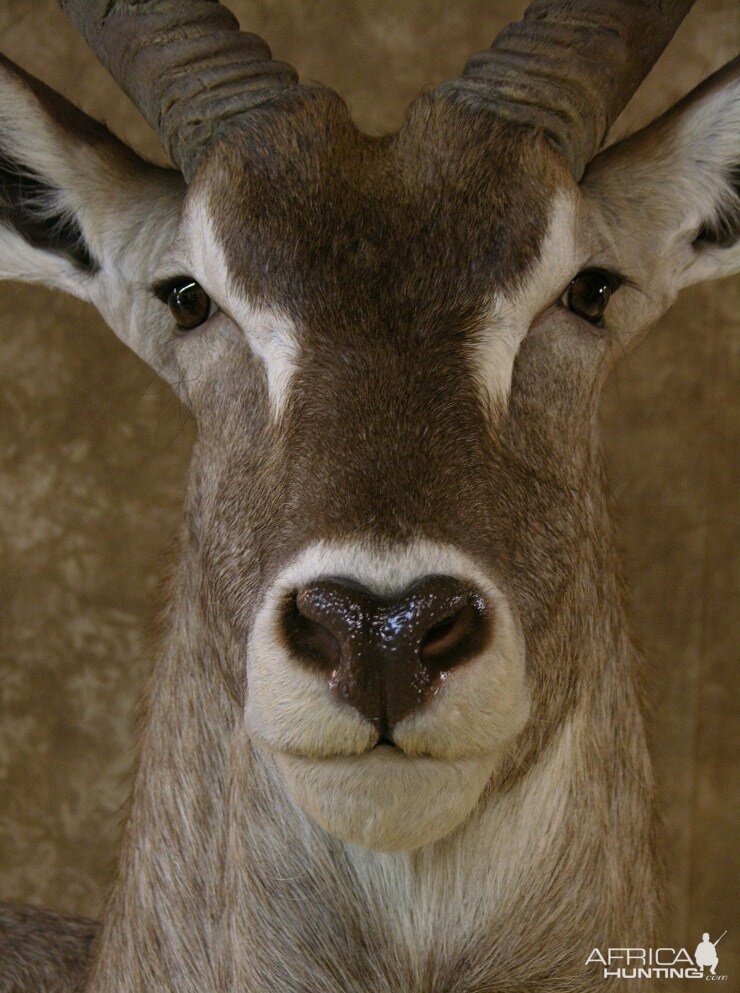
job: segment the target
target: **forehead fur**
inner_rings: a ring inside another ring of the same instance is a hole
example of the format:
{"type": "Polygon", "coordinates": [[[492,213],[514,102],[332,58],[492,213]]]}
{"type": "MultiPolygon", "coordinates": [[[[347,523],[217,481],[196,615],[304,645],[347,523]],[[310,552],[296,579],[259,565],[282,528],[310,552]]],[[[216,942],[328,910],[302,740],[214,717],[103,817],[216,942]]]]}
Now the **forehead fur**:
{"type": "Polygon", "coordinates": [[[484,114],[453,106],[437,97],[424,97],[415,103],[398,135],[372,138],[357,131],[342,101],[324,91],[288,108],[259,110],[227,134],[214,149],[191,194],[205,200],[233,282],[251,301],[281,306],[314,335],[328,335],[336,344],[362,327],[366,334],[387,336],[422,330],[432,335],[436,327],[474,316],[490,293],[511,290],[524,278],[538,252],[555,192],[565,181],[563,167],[545,143],[484,114]]]}

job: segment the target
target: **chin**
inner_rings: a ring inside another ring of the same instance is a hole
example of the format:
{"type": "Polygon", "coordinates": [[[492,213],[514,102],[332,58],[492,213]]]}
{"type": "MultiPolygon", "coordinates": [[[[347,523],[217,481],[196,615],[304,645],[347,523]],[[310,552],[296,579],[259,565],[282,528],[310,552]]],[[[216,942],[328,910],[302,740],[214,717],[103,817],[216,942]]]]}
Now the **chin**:
{"type": "Polygon", "coordinates": [[[414,850],[444,838],[466,821],[475,808],[498,763],[498,755],[488,754],[451,761],[422,757],[409,757],[395,747],[379,746],[358,757],[311,758],[279,753],[275,756],[278,769],[293,800],[320,827],[340,839],[376,851],[394,853],[414,850]]]}

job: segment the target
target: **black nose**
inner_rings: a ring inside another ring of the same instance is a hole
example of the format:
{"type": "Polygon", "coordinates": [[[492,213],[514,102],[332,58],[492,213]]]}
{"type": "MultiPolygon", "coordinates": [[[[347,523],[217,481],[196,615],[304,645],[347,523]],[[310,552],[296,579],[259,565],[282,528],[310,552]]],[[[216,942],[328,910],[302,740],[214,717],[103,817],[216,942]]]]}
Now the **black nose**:
{"type": "Polygon", "coordinates": [[[284,618],[285,630],[291,650],[305,664],[323,673],[334,696],[350,704],[375,725],[382,737],[390,737],[394,725],[429,701],[445,674],[481,650],[489,637],[490,621],[485,599],[477,587],[448,576],[427,576],[399,595],[384,598],[345,578],[322,578],[295,591],[288,602],[284,618]]]}

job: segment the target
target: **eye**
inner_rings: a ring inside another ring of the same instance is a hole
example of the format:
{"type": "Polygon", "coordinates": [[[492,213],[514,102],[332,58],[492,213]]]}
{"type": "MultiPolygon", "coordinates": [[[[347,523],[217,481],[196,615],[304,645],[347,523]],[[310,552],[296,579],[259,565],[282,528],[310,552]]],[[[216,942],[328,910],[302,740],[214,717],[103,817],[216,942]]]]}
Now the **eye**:
{"type": "Polygon", "coordinates": [[[615,273],[600,269],[585,269],[576,275],[567,288],[562,301],[571,311],[594,325],[603,326],[604,314],[612,294],[622,282],[621,278],[615,273]]]}
{"type": "Polygon", "coordinates": [[[215,311],[215,306],[208,295],[200,285],[189,276],[183,276],[156,287],[155,292],[158,297],[167,304],[178,328],[184,331],[191,330],[204,323],[215,311]]]}

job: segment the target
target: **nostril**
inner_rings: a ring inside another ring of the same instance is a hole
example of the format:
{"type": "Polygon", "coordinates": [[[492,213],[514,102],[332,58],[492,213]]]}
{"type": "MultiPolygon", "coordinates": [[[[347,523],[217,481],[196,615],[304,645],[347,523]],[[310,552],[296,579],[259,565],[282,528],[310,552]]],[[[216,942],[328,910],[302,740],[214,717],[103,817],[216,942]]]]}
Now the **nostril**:
{"type": "Polygon", "coordinates": [[[310,615],[315,612],[315,604],[305,595],[305,591],[298,591],[288,598],[284,620],[284,628],[291,648],[299,657],[316,665],[322,669],[332,669],[339,663],[341,656],[341,644],[326,622],[322,624],[322,619],[310,615]]]}
{"type": "Polygon", "coordinates": [[[433,625],[423,636],[420,647],[420,653],[423,660],[428,661],[438,661],[450,656],[466,642],[478,620],[478,614],[473,604],[466,604],[452,615],[433,625]]]}

